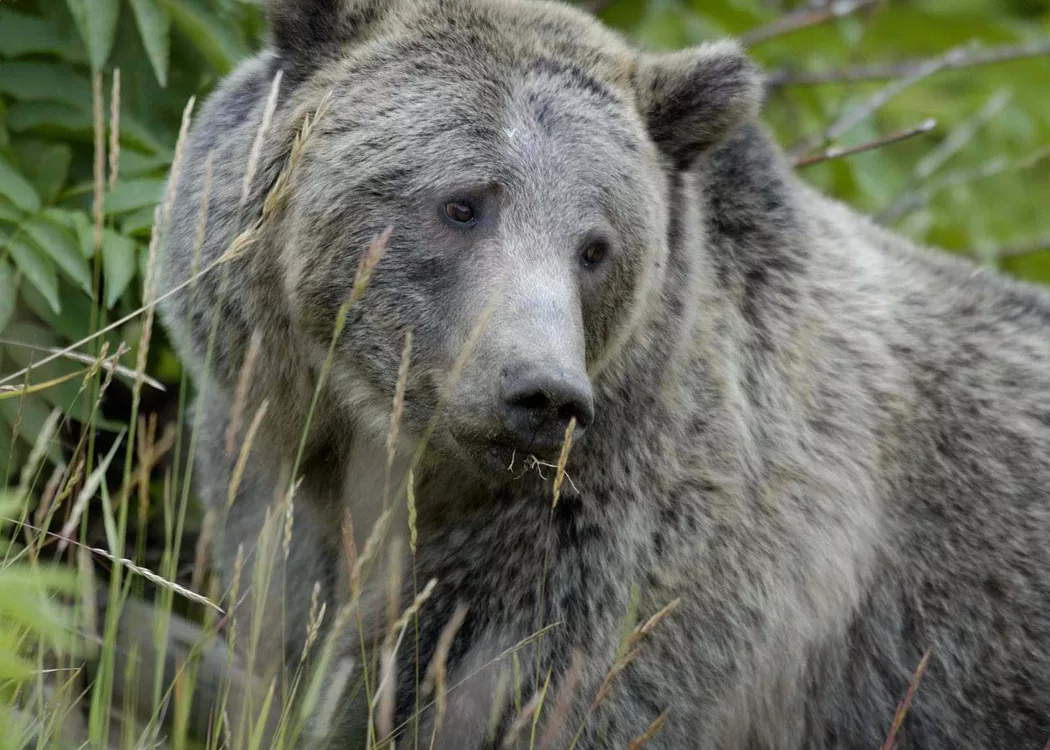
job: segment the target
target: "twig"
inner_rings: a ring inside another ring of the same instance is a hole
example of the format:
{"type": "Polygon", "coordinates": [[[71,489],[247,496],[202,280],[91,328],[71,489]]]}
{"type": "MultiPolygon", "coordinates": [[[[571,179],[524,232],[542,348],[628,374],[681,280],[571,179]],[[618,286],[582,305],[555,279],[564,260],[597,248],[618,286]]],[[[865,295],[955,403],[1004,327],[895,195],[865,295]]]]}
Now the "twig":
{"type": "Polygon", "coordinates": [[[1040,237],[1032,240],[1006,245],[986,251],[978,252],[974,250],[973,254],[994,259],[1004,259],[1024,256],[1042,252],[1050,251],[1050,232],[1040,237]]]}
{"type": "Polygon", "coordinates": [[[937,125],[935,118],[929,118],[917,126],[903,130],[873,141],[851,147],[835,146],[828,148],[821,152],[802,157],[797,157],[793,162],[794,168],[802,168],[829,160],[840,158],[890,145],[932,131],[937,125]]]}
{"type": "Polygon", "coordinates": [[[977,113],[950,132],[948,136],[925,156],[916,163],[908,188],[886,209],[877,218],[884,223],[892,222],[921,205],[917,198],[922,184],[938,171],[956,154],[970,142],[979,130],[1001,112],[1009,102],[1011,95],[1006,89],[999,89],[977,113]]]}
{"type": "Polygon", "coordinates": [[[900,78],[892,82],[865,101],[848,111],[825,130],[824,134],[825,142],[834,141],[873,114],[901,92],[929,76],[960,60],[972,50],[972,45],[964,45],[951,50],[940,57],[929,60],[917,66],[900,78]]]}
{"type": "MultiPolygon", "coordinates": [[[[835,70],[811,72],[799,72],[787,70],[774,71],[767,76],[767,84],[772,87],[787,86],[805,86],[886,80],[904,77],[930,61],[914,60],[887,62],[856,66],[835,70]]],[[[1025,43],[973,49],[937,70],[956,70],[1040,56],[1050,55],[1050,38],[1044,38],[1025,43]]]]}
{"type": "Polygon", "coordinates": [[[582,5],[582,8],[595,15],[599,14],[612,4],[613,0],[589,0],[582,5]]]}
{"type": "Polygon", "coordinates": [[[739,40],[746,46],[758,43],[805,28],[829,22],[882,3],[884,0],[832,0],[828,4],[821,7],[804,8],[788,13],[765,25],[756,28],[742,35],[739,40]]]}

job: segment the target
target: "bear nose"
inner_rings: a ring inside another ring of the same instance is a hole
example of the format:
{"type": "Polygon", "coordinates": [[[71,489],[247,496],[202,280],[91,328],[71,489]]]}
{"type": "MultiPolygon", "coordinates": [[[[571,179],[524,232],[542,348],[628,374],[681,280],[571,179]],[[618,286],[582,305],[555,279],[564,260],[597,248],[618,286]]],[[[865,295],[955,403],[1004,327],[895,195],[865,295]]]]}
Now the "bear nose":
{"type": "Polygon", "coordinates": [[[501,395],[503,400],[502,416],[505,427],[516,439],[524,450],[537,453],[550,453],[560,449],[569,421],[575,417],[574,439],[580,436],[594,418],[593,398],[589,380],[584,376],[564,372],[546,373],[530,371],[504,379],[501,395]]]}

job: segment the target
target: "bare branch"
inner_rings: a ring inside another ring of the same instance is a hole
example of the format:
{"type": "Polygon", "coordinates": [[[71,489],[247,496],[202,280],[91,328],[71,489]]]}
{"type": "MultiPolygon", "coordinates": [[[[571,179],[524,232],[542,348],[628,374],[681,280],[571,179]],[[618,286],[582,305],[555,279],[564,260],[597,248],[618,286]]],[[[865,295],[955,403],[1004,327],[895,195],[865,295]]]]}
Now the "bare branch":
{"type": "Polygon", "coordinates": [[[825,130],[824,135],[825,142],[834,141],[873,114],[901,92],[942,69],[963,58],[972,50],[972,46],[966,45],[951,50],[940,57],[929,60],[914,68],[906,75],[888,85],[867,100],[849,110],[825,130]]]}
{"type": "MultiPolygon", "coordinates": [[[[884,62],[826,71],[800,72],[786,70],[774,71],[767,78],[767,83],[770,87],[789,86],[804,86],[851,83],[886,80],[904,77],[930,61],[916,60],[908,60],[899,62],[884,62]]],[[[1050,37],[1014,45],[1004,45],[988,48],[976,48],[943,66],[937,70],[956,70],[1034,57],[1050,55],[1050,37]]]]}
{"type": "Polygon", "coordinates": [[[786,14],[768,24],[756,28],[742,35],[739,40],[745,45],[752,45],[805,28],[829,22],[882,3],[885,0],[832,0],[827,5],[820,7],[803,8],[786,14]]]}
{"type": "Polygon", "coordinates": [[[944,190],[979,181],[1010,172],[1027,170],[1050,158],[1050,145],[1047,145],[1020,159],[1012,160],[1002,156],[998,156],[972,167],[963,168],[946,173],[936,180],[932,180],[912,194],[907,205],[894,217],[889,217],[887,211],[875,218],[880,223],[884,223],[927,204],[936,194],[944,190]]]}
{"type": "Polygon", "coordinates": [[[1038,253],[1050,251],[1050,232],[1040,237],[1028,241],[1005,245],[1001,247],[979,252],[975,250],[973,254],[1000,260],[1003,259],[1020,257],[1038,253]]]}
{"type": "Polygon", "coordinates": [[[916,163],[909,184],[903,193],[886,209],[879,216],[880,221],[892,222],[921,205],[916,198],[922,184],[942,168],[951,158],[965,147],[973,139],[977,132],[1002,111],[1010,101],[1011,93],[1005,89],[1000,89],[984,104],[978,112],[951,131],[947,137],[916,163]]]}
{"type": "Polygon", "coordinates": [[[937,125],[935,118],[929,118],[919,125],[889,135],[882,138],[852,147],[834,146],[817,153],[795,159],[792,165],[796,168],[802,168],[833,159],[840,158],[886,146],[932,131],[937,125]]]}
{"type": "Polygon", "coordinates": [[[607,8],[615,0],[588,0],[582,4],[583,9],[595,15],[599,14],[607,8]]]}

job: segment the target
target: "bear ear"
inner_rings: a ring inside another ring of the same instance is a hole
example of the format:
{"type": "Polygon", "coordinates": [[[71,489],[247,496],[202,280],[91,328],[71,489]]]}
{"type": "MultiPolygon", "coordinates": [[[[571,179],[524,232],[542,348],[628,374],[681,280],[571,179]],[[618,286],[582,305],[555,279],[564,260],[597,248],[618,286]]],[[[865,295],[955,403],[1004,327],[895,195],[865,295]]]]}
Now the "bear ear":
{"type": "Polygon", "coordinates": [[[267,13],[272,42],[281,56],[295,67],[307,70],[315,68],[323,61],[337,55],[340,47],[361,37],[382,14],[385,6],[393,4],[386,0],[267,0],[267,13]]]}
{"type": "Polygon", "coordinates": [[[763,83],[759,71],[736,42],[720,41],[675,53],[642,57],[639,65],[637,82],[639,106],[654,142],[678,167],[685,167],[704,151],[728,136],[739,126],[757,117],[763,94],[763,83]]]}

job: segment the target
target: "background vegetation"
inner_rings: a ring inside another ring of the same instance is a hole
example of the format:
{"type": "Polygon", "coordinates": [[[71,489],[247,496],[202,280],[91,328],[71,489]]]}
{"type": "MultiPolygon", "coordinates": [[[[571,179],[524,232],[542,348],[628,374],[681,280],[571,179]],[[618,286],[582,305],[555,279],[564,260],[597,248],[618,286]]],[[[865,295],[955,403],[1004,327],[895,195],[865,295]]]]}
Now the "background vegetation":
{"type": "MultiPolygon", "coordinates": [[[[187,100],[204,97],[220,77],[263,43],[261,3],[240,0],[8,0],[0,4],[0,419],[0,515],[9,539],[0,568],[0,691],[13,710],[0,714],[0,748],[16,745],[20,736],[48,746],[75,709],[56,709],[56,694],[86,690],[91,697],[90,736],[99,745],[109,736],[107,670],[91,686],[43,679],[53,654],[71,652],[70,628],[105,648],[112,640],[112,616],[100,634],[81,614],[93,597],[47,598],[45,591],[88,592],[92,575],[107,577],[116,596],[149,594],[158,583],[143,578],[142,568],[158,571],[165,581],[200,588],[207,585],[194,537],[202,523],[183,482],[187,441],[177,427],[188,396],[185,376],[163,335],[139,309],[149,262],[151,230],[187,100]],[[20,372],[57,349],[83,341],[72,354],[20,372]],[[56,534],[80,540],[65,549],[56,534]],[[68,612],[53,601],[76,602],[68,612]]],[[[917,240],[969,255],[1026,280],[1050,282],[1050,0],[592,0],[591,10],[647,48],[672,49],[727,35],[742,36],[773,81],[765,119],[807,180],[917,240]],[[845,157],[826,150],[874,143],[886,144],[845,157]]],[[[167,606],[198,615],[204,610],[161,582],[167,606]]]]}

